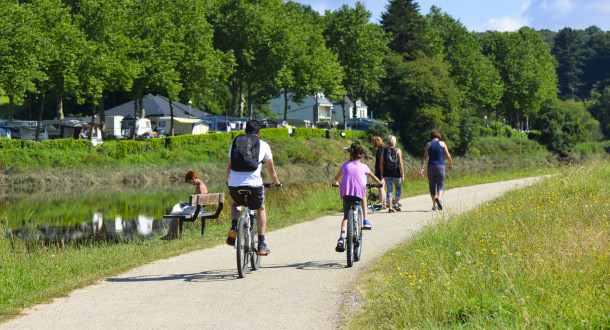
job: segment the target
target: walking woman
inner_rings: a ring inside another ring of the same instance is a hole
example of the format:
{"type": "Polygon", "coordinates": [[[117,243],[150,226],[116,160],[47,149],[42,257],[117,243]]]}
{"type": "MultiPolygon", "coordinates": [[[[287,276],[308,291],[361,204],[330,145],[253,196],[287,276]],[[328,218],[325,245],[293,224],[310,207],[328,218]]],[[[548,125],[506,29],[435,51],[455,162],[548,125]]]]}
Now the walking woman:
{"type": "Polygon", "coordinates": [[[424,176],[424,172],[426,160],[428,160],[428,164],[427,168],[430,194],[433,204],[432,210],[443,210],[442,198],[445,188],[444,184],[445,178],[445,164],[443,155],[446,157],[449,163],[449,169],[453,169],[452,159],[446,144],[441,140],[441,133],[437,130],[432,130],[430,134],[430,139],[431,141],[426,144],[421,169],[421,176],[424,176]]]}
{"type": "Polygon", "coordinates": [[[386,141],[388,145],[384,150],[380,165],[381,170],[381,174],[387,186],[387,196],[386,203],[389,209],[389,213],[392,213],[396,211],[400,211],[398,204],[401,194],[401,184],[404,180],[404,170],[401,149],[396,148],[396,138],[393,136],[389,136],[386,141]],[[393,199],[392,193],[395,186],[396,191],[393,199]]]}
{"type": "Polygon", "coordinates": [[[383,210],[386,208],[386,204],[385,183],[383,178],[381,175],[381,161],[383,157],[384,144],[380,136],[375,136],[372,142],[373,148],[377,148],[375,159],[375,175],[381,182],[384,186],[381,188],[379,188],[379,199],[383,210]]]}

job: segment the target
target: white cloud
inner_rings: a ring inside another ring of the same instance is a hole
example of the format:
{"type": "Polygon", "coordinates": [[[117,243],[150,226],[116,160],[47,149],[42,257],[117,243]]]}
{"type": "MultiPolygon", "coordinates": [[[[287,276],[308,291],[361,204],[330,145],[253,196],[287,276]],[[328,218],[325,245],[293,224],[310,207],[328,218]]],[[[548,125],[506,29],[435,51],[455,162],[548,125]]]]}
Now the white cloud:
{"type": "Polygon", "coordinates": [[[610,1],[606,0],[529,0],[524,2],[519,13],[498,18],[493,18],[482,24],[471,26],[471,30],[480,31],[494,30],[501,31],[515,31],[523,26],[527,26],[537,29],[548,29],[556,31],[568,27],[575,29],[584,29],[590,26],[595,25],[606,31],[610,30],[610,1]]]}
{"type": "Polygon", "coordinates": [[[489,19],[486,23],[472,26],[471,30],[482,32],[492,30],[504,32],[507,31],[515,31],[524,26],[528,25],[528,21],[519,16],[515,16],[511,17],[507,16],[505,17],[489,19]]]}

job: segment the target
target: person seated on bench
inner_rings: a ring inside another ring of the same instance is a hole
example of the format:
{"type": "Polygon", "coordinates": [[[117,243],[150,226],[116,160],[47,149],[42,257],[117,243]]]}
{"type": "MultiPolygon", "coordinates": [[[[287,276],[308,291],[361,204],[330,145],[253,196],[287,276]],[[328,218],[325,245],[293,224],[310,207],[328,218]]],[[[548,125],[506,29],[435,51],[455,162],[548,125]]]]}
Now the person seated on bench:
{"type": "MultiPolygon", "coordinates": [[[[207,188],[203,181],[199,179],[197,173],[194,171],[189,171],[185,177],[185,182],[196,186],[195,194],[203,194],[207,193],[207,188]]],[[[192,215],[195,211],[196,207],[192,207],[187,203],[183,203],[179,202],[178,204],[174,205],[170,215],[192,215]]],[[[170,222],[169,230],[166,236],[159,238],[165,240],[172,240],[178,237],[178,233],[179,219],[171,219],[170,222]]]]}

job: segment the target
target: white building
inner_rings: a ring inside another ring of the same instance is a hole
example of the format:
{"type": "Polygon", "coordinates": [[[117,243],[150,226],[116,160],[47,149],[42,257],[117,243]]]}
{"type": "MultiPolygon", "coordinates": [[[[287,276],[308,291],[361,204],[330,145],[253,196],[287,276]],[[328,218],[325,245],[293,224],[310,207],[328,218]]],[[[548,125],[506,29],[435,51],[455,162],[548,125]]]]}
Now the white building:
{"type": "MultiPolygon", "coordinates": [[[[339,102],[332,102],[325,97],[321,93],[314,97],[308,97],[303,99],[301,103],[297,103],[291,100],[292,93],[288,93],[288,97],[287,110],[285,106],[284,94],[282,92],[279,97],[274,98],[270,101],[269,106],[273,113],[277,115],[279,119],[283,119],[286,111],[286,119],[299,119],[312,121],[313,123],[330,122],[334,123],[343,121],[343,110],[339,102]]],[[[354,118],[368,118],[368,106],[359,98],[355,103],[348,97],[346,97],[345,106],[346,117],[349,119],[354,118]]]]}

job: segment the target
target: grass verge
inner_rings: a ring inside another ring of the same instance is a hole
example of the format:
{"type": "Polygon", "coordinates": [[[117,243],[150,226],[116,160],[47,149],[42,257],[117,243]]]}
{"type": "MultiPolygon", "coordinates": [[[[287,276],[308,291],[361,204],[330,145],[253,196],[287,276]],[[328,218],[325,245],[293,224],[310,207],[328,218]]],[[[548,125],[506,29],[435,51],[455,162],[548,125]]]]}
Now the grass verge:
{"type": "MultiPolygon", "coordinates": [[[[88,244],[69,244],[52,246],[0,239],[0,322],[18,314],[20,309],[32,306],[39,303],[49,302],[52,298],[64,295],[75,289],[91,284],[102,278],[111,276],[148,262],[181,254],[186,252],[223,244],[228,226],[228,217],[224,215],[217,221],[208,222],[205,239],[200,237],[198,225],[187,225],[184,239],[166,243],[159,240],[136,242],[95,242],[88,244]]],[[[292,184],[288,184],[281,190],[269,190],[267,194],[268,230],[276,230],[293,224],[311,220],[320,216],[338,212],[341,208],[341,202],[336,189],[330,187],[328,178],[327,182],[292,184]]],[[[485,171],[473,174],[461,174],[454,172],[448,179],[448,188],[511,179],[548,173],[555,170],[551,166],[542,169],[529,167],[525,169],[495,169],[489,172],[485,171]]],[[[427,181],[414,174],[405,184],[403,190],[403,197],[427,193],[427,181]]],[[[0,219],[0,223],[8,223],[8,219],[0,219]]],[[[335,170],[328,172],[334,175],[335,170]]]]}
{"type": "Polygon", "coordinates": [[[509,193],[470,212],[441,220],[425,229],[412,239],[386,254],[372,265],[356,282],[357,291],[364,297],[365,304],[358,310],[347,310],[350,328],[439,328],[443,327],[474,328],[608,328],[610,324],[610,201],[610,164],[607,159],[587,165],[570,167],[552,178],[522,190],[509,193]]]}

